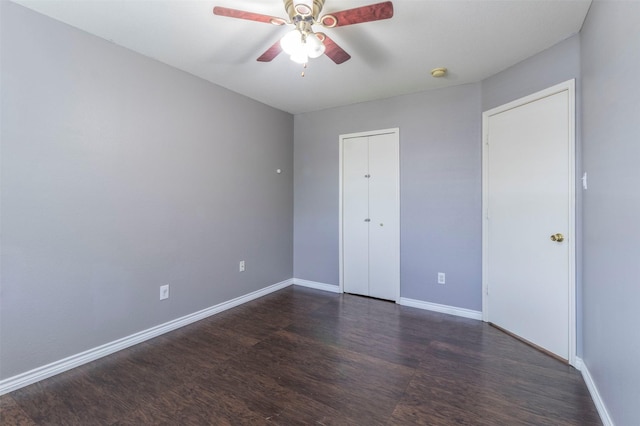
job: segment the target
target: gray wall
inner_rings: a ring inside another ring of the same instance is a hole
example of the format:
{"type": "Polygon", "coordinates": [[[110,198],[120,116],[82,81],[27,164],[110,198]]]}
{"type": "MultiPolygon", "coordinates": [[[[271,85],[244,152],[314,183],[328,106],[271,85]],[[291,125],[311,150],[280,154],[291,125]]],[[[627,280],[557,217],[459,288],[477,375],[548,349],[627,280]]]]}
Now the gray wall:
{"type": "Polygon", "coordinates": [[[577,91],[579,90],[580,64],[580,38],[577,34],[555,45],[550,48],[482,81],[482,112],[547,88],[559,83],[576,78],[577,91]]]}
{"type": "Polygon", "coordinates": [[[589,188],[584,194],[584,347],[583,358],[616,425],[640,425],[640,310],[638,306],[640,299],[640,74],[640,2],[605,2],[595,1],[592,6],[582,30],[583,120],[583,164],[589,178],[589,188]]]}
{"type": "Polygon", "coordinates": [[[481,203],[480,84],[472,84],[298,115],[294,119],[295,160],[294,205],[294,277],[334,285],[339,285],[338,242],[339,208],[339,134],[400,127],[401,218],[401,296],[436,303],[481,311],[481,203]],[[447,273],[447,284],[443,286],[436,283],[438,271],[447,273]]]}
{"type": "Polygon", "coordinates": [[[0,333],[0,378],[6,378],[293,277],[293,200],[293,117],[8,2],[2,1],[1,223],[2,227],[0,333]],[[159,302],[159,285],[171,284],[171,297],[159,302]],[[247,261],[247,272],[238,273],[238,260],[247,261]]]}

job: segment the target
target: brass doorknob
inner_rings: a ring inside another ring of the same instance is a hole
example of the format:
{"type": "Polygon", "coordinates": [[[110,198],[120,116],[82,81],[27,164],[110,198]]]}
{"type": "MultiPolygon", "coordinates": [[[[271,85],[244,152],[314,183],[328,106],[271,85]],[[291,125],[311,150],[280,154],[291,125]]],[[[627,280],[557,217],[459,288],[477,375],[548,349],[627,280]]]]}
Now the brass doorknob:
{"type": "Polygon", "coordinates": [[[564,241],[564,237],[562,234],[558,233],[557,234],[551,235],[550,240],[556,242],[560,242],[564,241]]]}

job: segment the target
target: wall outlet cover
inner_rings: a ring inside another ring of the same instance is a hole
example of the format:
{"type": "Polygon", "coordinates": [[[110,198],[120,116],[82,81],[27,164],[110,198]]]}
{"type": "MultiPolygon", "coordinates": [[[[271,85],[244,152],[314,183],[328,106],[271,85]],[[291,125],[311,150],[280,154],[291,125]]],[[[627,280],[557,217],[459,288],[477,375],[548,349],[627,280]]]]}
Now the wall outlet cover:
{"type": "Polygon", "coordinates": [[[160,300],[164,300],[169,298],[169,285],[162,285],[164,286],[160,286],[160,300]]]}

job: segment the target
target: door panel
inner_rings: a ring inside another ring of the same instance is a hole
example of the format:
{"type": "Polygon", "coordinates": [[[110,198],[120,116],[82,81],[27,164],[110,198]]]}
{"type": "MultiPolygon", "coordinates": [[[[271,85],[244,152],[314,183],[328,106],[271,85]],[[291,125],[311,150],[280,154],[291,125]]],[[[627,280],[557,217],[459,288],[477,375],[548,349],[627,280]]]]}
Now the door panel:
{"type": "Polygon", "coordinates": [[[487,226],[488,238],[487,252],[488,260],[489,321],[565,359],[569,359],[569,244],[573,237],[569,219],[571,202],[569,168],[569,96],[566,90],[490,116],[488,126],[487,198],[488,214],[487,226]],[[550,236],[557,233],[564,234],[564,242],[553,242],[550,236]]]}
{"type": "Polygon", "coordinates": [[[398,150],[396,134],[383,134],[369,137],[369,170],[370,176],[369,207],[371,220],[369,234],[369,296],[392,300],[398,299],[396,282],[399,276],[399,213],[398,204],[399,200],[398,189],[398,150]]]}
{"type": "Polygon", "coordinates": [[[343,238],[343,258],[347,260],[343,265],[343,279],[345,292],[368,295],[369,291],[368,250],[369,231],[368,222],[364,222],[368,217],[368,193],[369,179],[364,176],[368,174],[368,137],[345,139],[343,146],[343,238]]]}

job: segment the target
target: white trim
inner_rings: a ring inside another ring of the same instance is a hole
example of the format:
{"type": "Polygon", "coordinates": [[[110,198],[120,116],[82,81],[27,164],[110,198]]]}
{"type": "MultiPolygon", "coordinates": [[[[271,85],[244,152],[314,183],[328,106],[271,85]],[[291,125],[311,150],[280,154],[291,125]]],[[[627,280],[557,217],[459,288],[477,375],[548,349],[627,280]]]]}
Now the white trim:
{"type": "Polygon", "coordinates": [[[583,361],[580,357],[576,357],[576,360],[574,365],[573,366],[576,370],[580,371],[584,368],[584,363],[583,361]]]}
{"type": "Polygon", "coordinates": [[[77,354],[68,357],[0,381],[0,395],[5,394],[87,363],[179,328],[266,295],[292,285],[293,280],[289,279],[281,282],[233,299],[187,315],[148,329],[77,354]]]}
{"type": "Polygon", "coordinates": [[[401,297],[399,303],[401,305],[422,309],[437,312],[478,320],[482,320],[482,312],[473,310],[446,305],[439,304],[401,297]]]}
{"type": "Polygon", "coordinates": [[[343,140],[341,135],[339,138],[339,208],[338,212],[339,218],[338,217],[339,230],[339,279],[339,292],[344,294],[344,282],[343,271],[344,267],[343,258],[343,161],[344,163],[343,154],[343,140]]]}
{"type": "Polygon", "coordinates": [[[615,426],[609,414],[605,404],[600,395],[596,385],[584,361],[580,358],[576,357],[576,365],[578,365],[582,368],[575,367],[580,370],[583,378],[598,412],[602,422],[603,422],[603,426],[615,426]]]}
{"type": "Polygon", "coordinates": [[[342,292],[339,286],[318,282],[301,279],[297,278],[293,278],[293,284],[299,286],[330,292],[337,293],[342,293],[342,292]]]}
{"type": "Polygon", "coordinates": [[[487,254],[489,250],[488,227],[488,201],[489,197],[488,176],[488,171],[489,161],[487,149],[488,143],[489,117],[488,112],[483,112],[482,117],[482,214],[482,267],[481,277],[482,281],[482,320],[488,323],[489,319],[488,281],[488,261],[487,254]]]}
{"type": "MultiPolygon", "coordinates": [[[[400,142],[399,127],[346,134],[339,135],[339,228],[339,292],[342,293],[344,292],[343,236],[343,160],[343,154],[344,140],[352,138],[389,134],[395,134],[397,138],[397,152],[396,158],[398,162],[398,185],[397,192],[398,196],[396,202],[398,213],[398,221],[401,217],[400,194],[400,142]]],[[[398,269],[397,286],[395,290],[395,302],[400,304],[400,272],[398,269]]],[[[398,267],[401,263],[400,254],[401,243],[400,238],[400,225],[398,228],[398,251],[397,255],[398,267]]]]}
{"type": "Polygon", "coordinates": [[[484,112],[482,116],[482,248],[482,321],[489,321],[488,274],[488,208],[487,204],[488,198],[488,154],[487,149],[489,128],[488,123],[491,116],[517,107],[564,91],[568,93],[569,143],[568,185],[569,197],[569,214],[568,223],[570,235],[568,240],[569,256],[569,304],[568,308],[569,320],[568,362],[572,367],[576,365],[576,248],[576,228],[575,224],[576,212],[575,164],[576,160],[575,135],[576,122],[575,117],[575,78],[484,112]]]}

